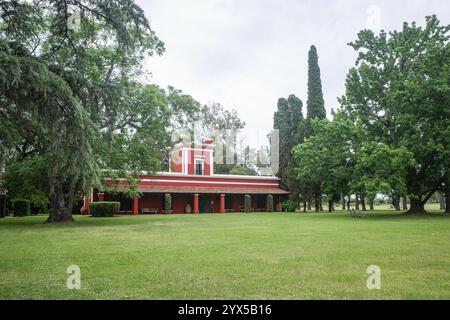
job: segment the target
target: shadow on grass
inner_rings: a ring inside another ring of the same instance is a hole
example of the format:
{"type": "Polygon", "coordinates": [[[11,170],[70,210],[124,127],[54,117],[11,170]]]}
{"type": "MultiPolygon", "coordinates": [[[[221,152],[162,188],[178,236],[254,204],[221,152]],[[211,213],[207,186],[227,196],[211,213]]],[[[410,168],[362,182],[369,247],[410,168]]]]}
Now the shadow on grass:
{"type": "Polygon", "coordinates": [[[42,214],[34,216],[16,217],[6,217],[0,220],[0,230],[23,230],[31,228],[48,229],[62,229],[100,227],[128,226],[149,224],[150,225],[165,225],[169,226],[175,224],[179,224],[181,219],[183,223],[201,223],[205,218],[210,219],[236,218],[240,216],[243,218],[255,217],[264,215],[274,217],[283,213],[237,213],[229,214],[209,213],[207,214],[201,214],[197,215],[193,214],[143,215],[136,216],[130,215],[117,215],[113,217],[95,217],[89,216],[73,215],[75,222],[51,223],[45,223],[48,217],[46,214],[42,214]]]}
{"type": "MultiPolygon", "coordinates": [[[[0,229],[11,229],[15,228],[19,229],[30,228],[41,228],[45,229],[50,228],[75,228],[84,227],[115,226],[138,225],[148,223],[159,223],[162,221],[167,221],[177,216],[171,215],[162,215],[140,216],[136,217],[131,215],[123,215],[111,217],[97,217],[74,215],[74,222],[52,223],[48,224],[44,222],[48,219],[48,215],[43,215],[21,217],[7,217],[0,219],[0,229]]],[[[185,216],[190,216],[195,217],[194,215],[182,215],[185,216]]]]}

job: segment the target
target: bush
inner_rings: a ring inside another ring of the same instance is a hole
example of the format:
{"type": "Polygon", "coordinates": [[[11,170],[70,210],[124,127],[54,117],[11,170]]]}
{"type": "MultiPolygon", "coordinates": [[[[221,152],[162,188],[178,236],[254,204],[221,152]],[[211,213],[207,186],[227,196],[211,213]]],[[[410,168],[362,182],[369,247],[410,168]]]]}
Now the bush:
{"type": "Polygon", "coordinates": [[[120,202],[109,202],[104,201],[106,202],[94,202],[90,204],[91,215],[94,217],[111,217],[119,211],[120,206],[120,202]]]}
{"type": "Polygon", "coordinates": [[[252,212],[252,206],[251,199],[251,195],[245,195],[244,204],[244,208],[246,213],[252,212]]]}
{"type": "Polygon", "coordinates": [[[165,214],[173,212],[172,211],[172,198],[170,194],[165,194],[164,201],[164,212],[165,214]]]}
{"type": "Polygon", "coordinates": [[[299,205],[295,202],[291,200],[286,200],[282,202],[282,207],[283,211],[291,212],[295,212],[298,206],[299,205]]]}
{"type": "Polygon", "coordinates": [[[267,198],[267,211],[269,212],[273,212],[274,210],[274,206],[273,195],[268,195],[267,198]]]}
{"type": "Polygon", "coordinates": [[[74,202],[72,210],[72,214],[77,215],[81,214],[81,209],[83,206],[84,202],[82,198],[74,200],[74,202]]]}
{"type": "Polygon", "coordinates": [[[15,218],[16,217],[26,216],[30,215],[30,201],[25,199],[15,199],[13,200],[12,201],[12,205],[15,218]]]}
{"type": "Polygon", "coordinates": [[[47,195],[41,192],[34,192],[36,193],[32,193],[29,197],[26,198],[30,200],[30,207],[31,213],[32,215],[36,215],[42,213],[47,213],[48,211],[48,206],[49,202],[48,197],[47,195]]]}

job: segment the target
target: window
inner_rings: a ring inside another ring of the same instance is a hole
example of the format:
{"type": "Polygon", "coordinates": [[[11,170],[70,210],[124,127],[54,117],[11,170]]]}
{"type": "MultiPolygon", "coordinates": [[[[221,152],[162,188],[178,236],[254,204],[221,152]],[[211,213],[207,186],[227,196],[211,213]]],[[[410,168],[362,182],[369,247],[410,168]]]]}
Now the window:
{"type": "Polygon", "coordinates": [[[195,175],[203,175],[204,173],[204,164],[203,160],[195,160],[195,175]]]}

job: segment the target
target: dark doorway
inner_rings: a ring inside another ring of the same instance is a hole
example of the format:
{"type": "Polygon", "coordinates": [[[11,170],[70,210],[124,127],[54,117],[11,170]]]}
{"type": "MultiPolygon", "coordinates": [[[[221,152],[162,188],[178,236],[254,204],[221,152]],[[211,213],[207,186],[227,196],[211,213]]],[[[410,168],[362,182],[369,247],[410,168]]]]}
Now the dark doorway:
{"type": "Polygon", "coordinates": [[[233,209],[233,195],[226,195],[225,198],[225,205],[226,211],[232,211],[233,209]]]}
{"type": "Polygon", "coordinates": [[[199,212],[202,213],[211,213],[212,211],[210,196],[211,195],[205,194],[200,194],[199,197],[199,212]]]}
{"type": "Polygon", "coordinates": [[[118,201],[120,202],[120,211],[132,211],[132,201],[134,200],[122,194],[119,194],[118,199],[119,197],[118,201]]]}
{"type": "Polygon", "coordinates": [[[256,199],[256,207],[257,211],[264,211],[266,206],[266,195],[255,195],[256,199]]]}

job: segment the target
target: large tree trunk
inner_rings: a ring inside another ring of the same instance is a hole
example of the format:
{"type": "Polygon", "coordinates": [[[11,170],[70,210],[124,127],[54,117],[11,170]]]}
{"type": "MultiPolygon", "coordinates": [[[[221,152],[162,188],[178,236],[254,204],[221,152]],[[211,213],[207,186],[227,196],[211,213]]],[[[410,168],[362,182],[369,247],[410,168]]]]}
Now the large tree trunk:
{"type": "Polygon", "coordinates": [[[320,202],[319,195],[316,194],[315,197],[315,212],[319,212],[320,210],[320,202]]]}
{"type": "Polygon", "coordinates": [[[312,209],[311,204],[312,200],[311,197],[308,201],[308,210],[311,211],[312,209]]]}
{"type": "Polygon", "coordinates": [[[355,194],[355,209],[358,210],[359,210],[359,199],[358,194],[355,194]]]}
{"type": "Polygon", "coordinates": [[[307,201],[305,200],[303,200],[303,212],[306,212],[307,208],[307,201]]]}
{"type": "Polygon", "coordinates": [[[450,191],[446,191],[445,194],[445,212],[446,214],[450,214],[450,191]]]}
{"type": "Polygon", "coordinates": [[[375,199],[371,198],[369,200],[369,207],[372,212],[374,209],[374,200],[375,199]]]}
{"type": "Polygon", "coordinates": [[[319,203],[320,209],[320,211],[324,211],[323,206],[322,196],[320,195],[319,203]]]}
{"type": "Polygon", "coordinates": [[[392,197],[392,204],[394,207],[396,211],[400,211],[400,199],[396,197],[392,197]]]}
{"type": "Polygon", "coordinates": [[[47,218],[46,223],[63,222],[73,222],[74,220],[71,213],[72,209],[73,199],[73,195],[71,195],[60,193],[53,193],[50,199],[50,210],[48,220],[47,218]]]}
{"type": "Polygon", "coordinates": [[[352,196],[348,195],[347,200],[347,209],[350,210],[351,197],[352,196]]]}
{"type": "Polygon", "coordinates": [[[346,208],[346,202],[345,197],[342,193],[341,195],[342,206],[342,210],[345,210],[346,208]]]}
{"type": "Polygon", "coordinates": [[[0,218],[4,218],[6,215],[6,210],[7,198],[7,194],[5,194],[3,198],[3,203],[0,205],[2,206],[0,212],[0,218]]]}
{"type": "Polygon", "coordinates": [[[445,203],[446,201],[446,197],[445,197],[443,192],[438,192],[439,199],[440,209],[440,210],[444,210],[446,207],[445,203]]]}
{"type": "Polygon", "coordinates": [[[333,200],[329,200],[328,203],[328,212],[332,212],[333,210],[333,200]]]}
{"type": "Polygon", "coordinates": [[[407,199],[408,198],[404,197],[402,199],[402,209],[404,210],[408,210],[407,199]]]}
{"type": "Polygon", "coordinates": [[[405,214],[418,215],[422,215],[427,213],[424,208],[425,202],[419,199],[410,198],[410,208],[409,210],[405,212],[405,214]]]}
{"type": "Polygon", "coordinates": [[[365,211],[366,211],[366,208],[365,199],[364,195],[361,195],[361,202],[362,210],[365,211]]]}

